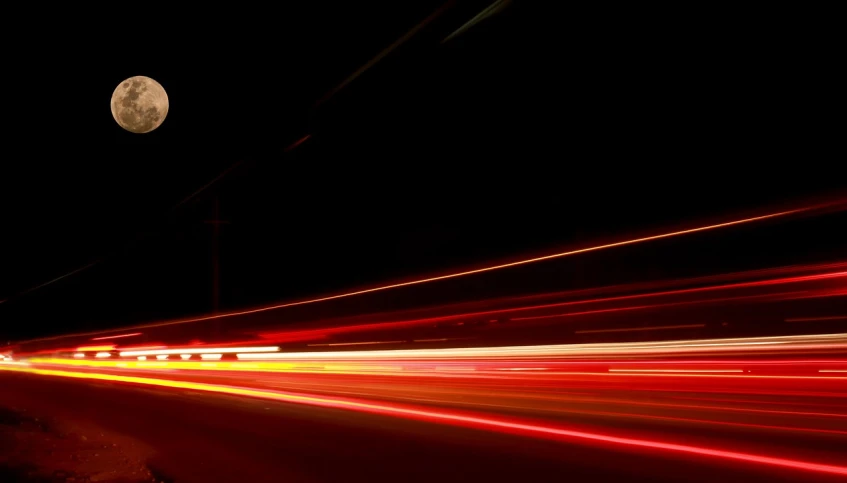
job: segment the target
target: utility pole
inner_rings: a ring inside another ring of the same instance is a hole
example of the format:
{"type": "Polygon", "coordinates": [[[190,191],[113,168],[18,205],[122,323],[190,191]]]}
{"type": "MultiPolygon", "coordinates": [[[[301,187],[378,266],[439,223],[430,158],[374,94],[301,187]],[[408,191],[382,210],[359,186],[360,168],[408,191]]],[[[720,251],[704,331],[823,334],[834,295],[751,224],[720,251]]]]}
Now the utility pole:
{"type": "MultiPolygon", "coordinates": [[[[211,251],[212,263],[212,310],[213,314],[219,313],[220,307],[220,232],[222,224],[228,224],[229,222],[221,219],[220,214],[220,198],[216,196],[213,203],[213,219],[204,222],[212,225],[211,251]]],[[[213,332],[217,335],[220,331],[219,322],[214,320],[213,325],[213,332]]]]}

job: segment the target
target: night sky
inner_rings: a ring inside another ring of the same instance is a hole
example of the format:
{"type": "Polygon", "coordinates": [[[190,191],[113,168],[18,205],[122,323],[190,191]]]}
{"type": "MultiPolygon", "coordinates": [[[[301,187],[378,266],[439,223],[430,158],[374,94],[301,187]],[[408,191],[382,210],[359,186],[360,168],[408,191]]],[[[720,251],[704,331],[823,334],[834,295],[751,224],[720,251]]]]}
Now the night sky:
{"type": "MultiPolygon", "coordinates": [[[[28,12],[15,21],[18,34],[6,30],[4,159],[0,168],[2,215],[0,263],[0,338],[16,339],[214,311],[212,223],[218,211],[219,311],[298,298],[570,247],[584,243],[836,193],[845,188],[840,125],[834,121],[838,65],[827,28],[803,28],[802,19],[766,12],[537,11],[518,1],[448,43],[439,42],[488,4],[484,2],[456,2],[406,43],[321,104],[317,101],[443,4],[434,2],[305,3],[309,6],[240,11],[229,8],[182,15],[152,12],[28,12]],[[152,76],[166,88],[172,106],[163,126],[150,134],[133,135],[117,127],[108,108],[111,92],[123,79],[136,75],[152,76]],[[89,264],[90,268],[35,290],[31,289],[89,264]],[[226,175],[194,197],[188,197],[230,168],[226,175]],[[289,153],[284,149],[308,134],[310,139],[289,153]]],[[[812,239],[791,229],[770,242],[782,252],[833,254],[839,249],[825,233],[841,233],[834,228],[816,227],[812,239]]],[[[685,251],[690,272],[736,269],[732,257],[697,257],[685,251]]],[[[640,272],[619,258],[606,271],[640,272]]]]}

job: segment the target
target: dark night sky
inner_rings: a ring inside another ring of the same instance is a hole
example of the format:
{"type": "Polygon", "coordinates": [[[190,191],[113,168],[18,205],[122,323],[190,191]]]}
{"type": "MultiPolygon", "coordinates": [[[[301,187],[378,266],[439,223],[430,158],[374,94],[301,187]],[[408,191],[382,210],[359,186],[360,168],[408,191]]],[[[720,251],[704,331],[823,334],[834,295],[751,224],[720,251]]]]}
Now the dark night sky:
{"type": "Polygon", "coordinates": [[[437,43],[487,2],[461,2],[316,110],[314,102],[441,5],[441,1],[368,3],[308,2],[306,7],[272,7],[281,11],[207,11],[186,16],[113,12],[114,24],[80,11],[21,14],[16,34],[6,31],[3,87],[7,120],[0,183],[3,218],[0,243],[0,335],[17,338],[211,311],[211,220],[215,198],[225,221],[220,239],[221,309],[226,309],[305,296],[577,244],[584,241],[843,190],[841,131],[831,115],[844,111],[835,102],[838,67],[829,28],[809,24],[800,16],[761,12],[535,11],[520,1],[450,43],[437,43]],[[153,77],[167,89],[172,106],[163,127],[147,135],[126,134],[112,120],[107,103],[116,84],[133,74],[153,77]],[[174,210],[175,205],[236,162],[244,163],[213,187],[174,210]],[[92,268],[29,293],[21,292],[97,260],[92,268]],[[283,149],[309,132],[311,141],[285,156],[283,149]]]}

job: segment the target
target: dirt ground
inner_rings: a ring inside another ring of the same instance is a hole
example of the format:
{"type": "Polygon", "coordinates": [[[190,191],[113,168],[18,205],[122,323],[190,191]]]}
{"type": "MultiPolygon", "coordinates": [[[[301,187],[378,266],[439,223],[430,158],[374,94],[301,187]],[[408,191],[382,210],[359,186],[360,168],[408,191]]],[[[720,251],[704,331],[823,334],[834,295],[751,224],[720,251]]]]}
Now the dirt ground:
{"type": "Polygon", "coordinates": [[[169,482],[167,478],[157,474],[145,464],[152,452],[140,444],[120,435],[112,434],[93,426],[46,418],[29,412],[22,408],[0,406],[0,481],[7,483],[17,482],[70,483],[95,482],[132,483],[169,482]]]}

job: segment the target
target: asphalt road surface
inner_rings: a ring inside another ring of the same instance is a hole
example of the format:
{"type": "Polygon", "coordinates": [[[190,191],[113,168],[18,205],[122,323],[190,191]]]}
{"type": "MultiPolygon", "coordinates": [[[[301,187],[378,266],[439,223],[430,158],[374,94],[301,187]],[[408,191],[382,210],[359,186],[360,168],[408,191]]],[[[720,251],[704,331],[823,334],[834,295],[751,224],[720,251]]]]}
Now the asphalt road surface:
{"type": "Polygon", "coordinates": [[[163,481],[183,482],[248,481],[253,482],[400,481],[814,481],[812,473],[676,455],[670,457],[646,451],[626,451],[581,444],[573,444],[349,411],[233,396],[163,388],[60,379],[23,374],[0,374],[0,406],[26,409],[28,413],[93,428],[149,448],[149,465],[163,481]]]}

